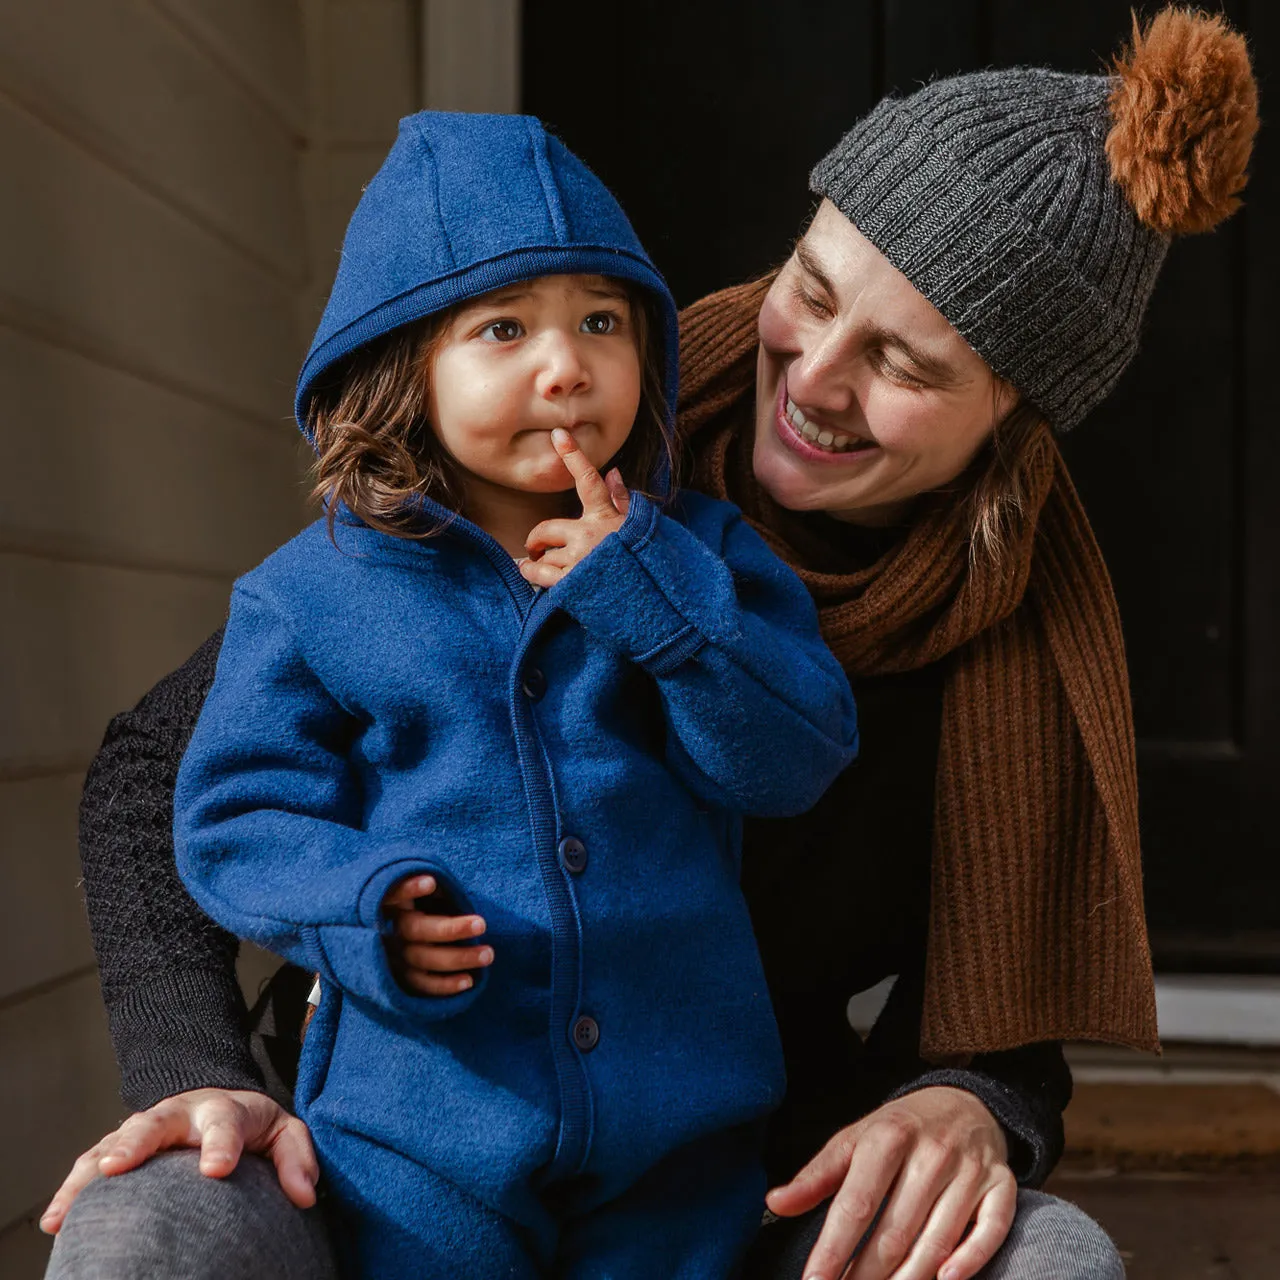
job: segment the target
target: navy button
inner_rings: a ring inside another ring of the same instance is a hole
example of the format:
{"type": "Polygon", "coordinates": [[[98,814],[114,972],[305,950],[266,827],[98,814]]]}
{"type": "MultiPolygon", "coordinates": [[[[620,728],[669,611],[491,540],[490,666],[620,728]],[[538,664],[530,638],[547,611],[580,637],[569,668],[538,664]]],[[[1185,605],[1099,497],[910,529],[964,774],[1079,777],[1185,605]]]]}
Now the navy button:
{"type": "Polygon", "coordinates": [[[579,874],[587,867],[587,850],[583,842],[575,837],[569,836],[561,840],[558,846],[558,852],[562,864],[570,873],[579,874]]]}
{"type": "Polygon", "coordinates": [[[544,695],[547,686],[546,677],[539,668],[530,668],[525,671],[522,682],[522,690],[529,699],[536,701],[544,695]]]}
{"type": "Polygon", "coordinates": [[[599,1027],[595,1020],[589,1016],[583,1015],[577,1019],[573,1026],[572,1033],[573,1042],[578,1049],[583,1052],[590,1052],[598,1043],[600,1036],[599,1027]]]}

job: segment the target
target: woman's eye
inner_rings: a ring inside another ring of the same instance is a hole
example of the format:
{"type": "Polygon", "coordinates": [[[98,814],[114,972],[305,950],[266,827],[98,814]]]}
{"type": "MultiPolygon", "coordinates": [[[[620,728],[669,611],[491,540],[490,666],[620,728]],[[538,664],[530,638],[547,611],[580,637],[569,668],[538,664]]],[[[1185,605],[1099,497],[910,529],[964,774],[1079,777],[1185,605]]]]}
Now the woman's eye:
{"type": "Polygon", "coordinates": [[[506,319],[489,323],[484,330],[484,334],[487,340],[502,343],[511,342],[523,335],[523,329],[518,321],[506,319]]]}
{"type": "Polygon", "coordinates": [[[800,284],[795,284],[793,291],[795,298],[812,314],[820,318],[829,318],[832,313],[830,307],[821,299],[811,293],[800,284]]]}
{"type": "Polygon", "coordinates": [[[911,373],[891,360],[883,352],[875,353],[874,362],[879,372],[894,382],[909,388],[922,388],[928,385],[924,380],[911,373]]]}
{"type": "Polygon", "coordinates": [[[605,335],[614,332],[618,326],[617,318],[612,313],[603,312],[590,315],[582,323],[582,331],[589,334],[598,335],[605,335]]]}

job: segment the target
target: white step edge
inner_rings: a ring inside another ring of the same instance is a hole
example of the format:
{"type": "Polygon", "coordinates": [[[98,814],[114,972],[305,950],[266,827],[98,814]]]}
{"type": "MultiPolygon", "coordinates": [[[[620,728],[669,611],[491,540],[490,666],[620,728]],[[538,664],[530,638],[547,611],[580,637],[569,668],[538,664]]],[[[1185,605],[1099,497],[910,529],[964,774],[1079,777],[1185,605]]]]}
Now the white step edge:
{"type": "MultiPolygon", "coordinates": [[[[1280,976],[1226,975],[1161,975],[1156,977],[1156,996],[1159,1033],[1162,1041],[1259,1047],[1280,1046],[1280,976]]],[[[847,1018],[854,1029],[864,1034],[871,1028],[886,1000],[896,977],[891,977],[850,999],[847,1018]]]]}

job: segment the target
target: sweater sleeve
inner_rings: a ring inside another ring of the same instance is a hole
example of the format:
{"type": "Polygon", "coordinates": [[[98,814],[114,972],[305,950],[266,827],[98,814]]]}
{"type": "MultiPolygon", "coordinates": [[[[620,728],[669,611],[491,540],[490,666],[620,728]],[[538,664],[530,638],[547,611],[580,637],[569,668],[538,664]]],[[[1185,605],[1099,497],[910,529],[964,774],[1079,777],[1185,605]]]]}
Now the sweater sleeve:
{"type": "Polygon", "coordinates": [[[1009,1150],[1009,1164],[1020,1186],[1035,1187],[1042,1185],[1060,1159],[1064,1145],[1063,1114],[1072,1095],[1072,1078],[1060,1042],[1043,1042],[973,1057],[964,1067],[931,1067],[919,1058],[918,1047],[923,991],[922,973],[901,974],[866,1044],[875,1057],[893,1064],[889,1075],[894,1084],[884,1101],[890,1101],[927,1087],[946,1086],[969,1091],[983,1103],[1004,1130],[1009,1150]]]}
{"type": "Polygon", "coordinates": [[[1009,1164],[1020,1186],[1035,1188],[1042,1186],[1062,1155],[1064,1144],[1063,1114],[1072,1094],[1072,1080],[1060,1042],[1047,1042],[975,1057],[968,1067],[927,1070],[896,1090],[890,1097],[897,1098],[930,1086],[947,1086],[971,1092],[988,1109],[1004,1130],[1009,1149],[1009,1164]]]}
{"type": "Polygon", "coordinates": [[[264,1086],[249,1050],[244,1003],[234,970],[238,940],[212,922],[195,904],[177,876],[172,843],[173,790],[179,763],[212,679],[223,632],[217,631],[180,668],[159,682],[134,708],[113,718],[87,774],[81,800],[79,834],[84,893],[111,1038],[121,1074],[121,1094],[127,1106],[141,1110],[170,1095],[203,1086],[259,1090],[264,1086]]]}
{"type": "Polygon", "coordinates": [[[363,831],[364,795],[349,754],[361,726],[328,692],[297,647],[292,625],[275,607],[241,585],[236,588],[215,679],[179,771],[175,795],[174,830],[178,870],[199,905],[225,928],[295,962],[385,1012],[425,1020],[447,1018],[471,1005],[487,984],[483,970],[470,990],[450,997],[412,995],[399,989],[383,945],[388,924],[380,905],[391,885],[405,876],[431,873],[465,912],[470,908],[465,894],[445,867],[426,857],[415,843],[387,844],[363,831]]]}
{"type": "Polygon", "coordinates": [[[683,494],[677,519],[663,514],[642,495],[634,495],[623,529],[606,539],[552,589],[554,603],[657,680],[668,723],[668,761],[695,793],[748,814],[783,817],[808,810],[857,754],[858,737],[853,697],[844,673],[821,639],[814,603],[794,572],[772,553],[733,506],[693,494],[683,494]]]}

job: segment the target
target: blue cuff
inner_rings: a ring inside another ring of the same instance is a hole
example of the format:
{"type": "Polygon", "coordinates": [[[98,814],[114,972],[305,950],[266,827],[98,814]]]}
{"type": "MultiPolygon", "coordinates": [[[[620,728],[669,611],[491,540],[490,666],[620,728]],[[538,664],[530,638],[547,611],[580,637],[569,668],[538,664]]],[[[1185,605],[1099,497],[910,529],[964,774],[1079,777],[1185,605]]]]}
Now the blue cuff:
{"type": "Polygon", "coordinates": [[[391,886],[407,876],[430,874],[456,905],[458,915],[472,912],[470,901],[453,878],[438,866],[418,858],[401,858],[386,864],[368,878],[359,895],[356,925],[328,924],[306,930],[308,947],[320,975],[343,989],[352,998],[366,1000],[387,1011],[421,1021],[442,1020],[467,1010],[486,987],[489,971],[484,967],[474,974],[472,988],[452,996],[420,995],[405,991],[397,984],[386,953],[390,922],[380,907],[391,886]]]}
{"type": "Polygon", "coordinates": [[[629,512],[620,530],[608,536],[550,590],[551,601],[616,650],[657,677],[667,675],[696,654],[707,642],[706,636],[675,607],[637,555],[656,533],[661,517],[657,507],[642,494],[632,494],[629,512]]]}

